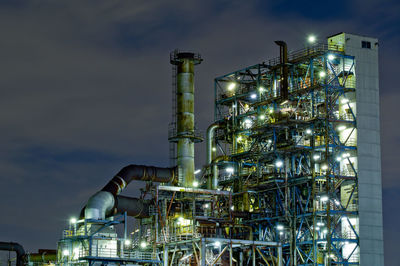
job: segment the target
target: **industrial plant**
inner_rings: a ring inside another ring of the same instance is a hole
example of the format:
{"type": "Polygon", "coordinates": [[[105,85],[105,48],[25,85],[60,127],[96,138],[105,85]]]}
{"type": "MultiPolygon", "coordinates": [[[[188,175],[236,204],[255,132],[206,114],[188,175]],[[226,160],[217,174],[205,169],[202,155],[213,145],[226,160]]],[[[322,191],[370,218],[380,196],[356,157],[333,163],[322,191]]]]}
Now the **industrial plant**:
{"type": "Polygon", "coordinates": [[[253,265],[281,266],[286,265],[383,265],[382,207],[379,108],[378,39],[346,33],[340,33],[329,37],[321,44],[311,35],[308,44],[302,50],[290,51],[285,41],[275,41],[278,57],[214,78],[214,121],[202,136],[195,126],[194,97],[195,69],[203,60],[199,53],[175,50],[170,55],[173,72],[173,120],[170,125],[168,137],[170,144],[171,166],[167,168],[132,164],[123,168],[98,192],[94,191],[80,212],[80,216],[71,219],[58,243],[56,252],[28,254],[17,243],[0,243],[0,249],[17,251],[17,265],[200,265],[253,265]],[[204,167],[195,169],[195,143],[206,144],[206,155],[204,167]],[[136,198],[124,194],[124,189],[133,180],[142,182],[140,196],[136,198]],[[128,217],[135,217],[134,230],[128,231],[128,217]]]}

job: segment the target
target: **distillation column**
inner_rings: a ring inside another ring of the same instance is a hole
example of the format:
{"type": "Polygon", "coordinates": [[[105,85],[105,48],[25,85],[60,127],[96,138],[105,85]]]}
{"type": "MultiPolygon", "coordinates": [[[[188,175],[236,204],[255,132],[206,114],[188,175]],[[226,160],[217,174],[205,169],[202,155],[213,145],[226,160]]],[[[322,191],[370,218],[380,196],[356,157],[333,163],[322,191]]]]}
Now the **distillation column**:
{"type": "Polygon", "coordinates": [[[187,52],[182,52],[174,51],[171,55],[171,64],[176,65],[176,123],[175,128],[176,132],[173,136],[169,138],[171,142],[177,142],[177,164],[179,171],[179,185],[186,187],[192,187],[195,179],[194,172],[194,143],[201,140],[195,136],[194,115],[194,66],[201,63],[202,60],[199,54],[187,52]]]}

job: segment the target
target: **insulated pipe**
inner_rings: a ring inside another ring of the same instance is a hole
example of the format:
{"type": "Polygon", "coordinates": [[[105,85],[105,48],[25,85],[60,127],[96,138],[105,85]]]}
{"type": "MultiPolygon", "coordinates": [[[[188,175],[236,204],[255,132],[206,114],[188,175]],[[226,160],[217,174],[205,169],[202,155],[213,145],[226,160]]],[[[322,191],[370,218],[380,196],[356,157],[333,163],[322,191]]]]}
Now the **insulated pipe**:
{"type": "Polygon", "coordinates": [[[219,129],[219,124],[215,123],[209,126],[207,130],[207,141],[206,139],[207,145],[207,159],[206,163],[210,165],[213,159],[213,149],[212,151],[213,146],[213,142],[215,131],[218,127],[219,129]]]}
{"type": "Polygon", "coordinates": [[[26,254],[24,248],[20,244],[12,242],[0,242],[0,250],[12,251],[16,252],[17,256],[16,266],[22,266],[24,263],[24,259],[26,254]]]}
{"type": "Polygon", "coordinates": [[[148,218],[150,213],[149,210],[150,204],[141,199],[128,197],[120,195],[118,195],[116,199],[116,213],[122,213],[127,212],[127,215],[132,217],[139,218],[148,218]]]}
{"type": "Polygon", "coordinates": [[[177,175],[177,168],[163,168],[151,166],[137,165],[132,164],[125,167],[120,170],[106,185],[102,190],[110,192],[115,196],[119,194],[132,180],[147,181],[166,183],[174,181],[174,180],[177,175]]]}
{"type": "MultiPolygon", "coordinates": [[[[207,130],[207,147],[206,145],[207,151],[206,150],[207,156],[207,164],[211,166],[213,158],[213,141],[216,129],[219,128],[219,124],[215,123],[209,126],[207,130]]],[[[217,187],[217,179],[218,173],[217,175],[218,168],[217,164],[213,164],[212,167],[212,175],[208,177],[207,188],[210,189],[216,189],[217,187]]]]}
{"type": "Polygon", "coordinates": [[[106,185],[102,190],[90,197],[84,209],[81,213],[81,219],[84,213],[84,219],[105,219],[107,216],[115,214],[116,210],[124,209],[132,215],[132,216],[140,218],[148,216],[148,205],[139,199],[118,196],[123,189],[133,180],[159,182],[164,183],[173,182],[177,174],[177,168],[163,168],[150,166],[136,165],[128,165],[120,170],[106,185]],[[128,202],[133,206],[127,206],[127,199],[132,199],[128,202]],[[122,205],[118,206],[118,200],[120,200],[122,205]]]}
{"type": "Polygon", "coordinates": [[[280,46],[280,58],[281,70],[281,74],[283,79],[281,82],[280,94],[283,100],[287,100],[288,98],[288,59],[287,44],[283,41],[275,41],[276,44],[280,46]]]}
{"type": "Polygon", "coordinates": [[[114,210],[115,202],[114,195],[111,193],[107,191],[100,191],[90,197],[86,205],[84,213],[85,213],[85,219],[92,219],[103,220],[107,217],[105,216],[112,214],[113,208],[114,210]]]}

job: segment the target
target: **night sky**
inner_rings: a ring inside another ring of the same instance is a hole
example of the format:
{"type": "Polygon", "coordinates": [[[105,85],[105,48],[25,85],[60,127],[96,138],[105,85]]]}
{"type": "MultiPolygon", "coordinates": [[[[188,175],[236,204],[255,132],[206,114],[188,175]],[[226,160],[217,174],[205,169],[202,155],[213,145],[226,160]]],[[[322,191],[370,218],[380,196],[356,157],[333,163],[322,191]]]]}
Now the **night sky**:
{"type": "MultiPolygon", "coordinates": [[[[226,73],[279,55],[274,41],[279,39],[287,41],[290,50],[301,49],[305,45],[307,34],[314,33],[322,43],[326,37],[343,31],[378,38],[380,42],[380,76],[382,160],[385,252],[386,265],[400,265],[398,261],[400,210],[400,158],[399,154],[400,128],[398,109],[400,100],[398,63],[400,59],[400,1],[334,1],[327,4],[323,1],[265,1],[119,0],[74,1],[68,0],[0,0],[0,218],[0,241],[13,241],[21,243],[29,252],[41,248],[54,249],[69,218],[77,215],[89,197],[98,190],[124,166],[131,163],[164,166],[169,165],[168,124],[171,120],[171,67],[168,54],[176,48],[196,51],[202,54],[204,62],[196,68],[196,120],[199,128],[205,130],[213,118],[213,78],[226,73]]],[[[204,143],[196,146],[196,168],[201,167],[205,160],[204,143]]],[[[135,195],[139,187],[131,186],[125,191],[126,195],[135,195]]]]}

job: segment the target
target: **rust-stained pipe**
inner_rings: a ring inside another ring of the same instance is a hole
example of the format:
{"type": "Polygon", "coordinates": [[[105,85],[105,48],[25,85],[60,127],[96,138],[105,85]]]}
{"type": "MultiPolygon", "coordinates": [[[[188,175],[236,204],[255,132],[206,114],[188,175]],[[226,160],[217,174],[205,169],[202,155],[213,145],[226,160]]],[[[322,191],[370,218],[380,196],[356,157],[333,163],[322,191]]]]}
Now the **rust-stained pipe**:
{"type": "Polygon", "coordinates": [[[17,243],[11,242],[0,242],[0,250],[12,251],[16,252],[17,256],[16,266],[23,266],[24,264],[25,256],[26,254],[24,249],[23,246],[17,243]]]}
{"type": "Polygon", "coordinates": [[[275,41],[276,44],[280,46],[280,54],[281,74],[281,79],[282,79],[280,83],[280,95],[283,101],[288,99],[288,59],[287,44],[283,41],[275,41]]]}

